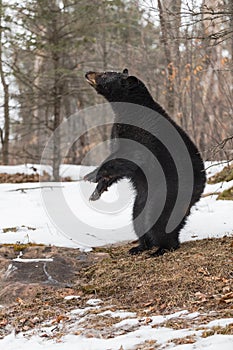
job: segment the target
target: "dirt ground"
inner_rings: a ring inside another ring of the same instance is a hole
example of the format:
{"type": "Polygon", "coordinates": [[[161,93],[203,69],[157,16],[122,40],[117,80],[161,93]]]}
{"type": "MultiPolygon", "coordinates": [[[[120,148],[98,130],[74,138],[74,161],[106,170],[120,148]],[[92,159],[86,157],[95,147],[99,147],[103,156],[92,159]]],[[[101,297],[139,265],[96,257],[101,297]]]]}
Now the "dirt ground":
{"type": "Polygon", "coordinates": [[[132,244],[99,248],[87,253],[74,249],[30,244],[26,245],[0,245],[0,338],[9,333],[12,328],[17,332],[30,329],[47,319],[58,318],[75,308],[83,308],[89,298],[97,298],[102,299],[104,305],[114,305],[114,309],[133,311],[140,315],[147,315],[166,314],[187,308],[191,312],[207,312],[214,317],[233,317],[233,240],[230,236],[218,239],[212,239],[183,243],[179,250],[154,258],[147,252],[137,256],[128,255],[128,251],[132,244]],[[20,255],[22,259],[46,259],[39,261],[24,262],[12,260],[20,255]],[[64,300],[67,295],[79,295],[79,299],[64,300]]]}

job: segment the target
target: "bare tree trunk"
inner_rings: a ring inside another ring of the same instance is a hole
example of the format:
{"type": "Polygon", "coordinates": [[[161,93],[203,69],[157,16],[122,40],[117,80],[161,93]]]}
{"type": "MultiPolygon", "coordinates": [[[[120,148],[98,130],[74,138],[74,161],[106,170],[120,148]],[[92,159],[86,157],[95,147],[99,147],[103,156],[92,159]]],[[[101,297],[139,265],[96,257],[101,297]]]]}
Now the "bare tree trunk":
{"type": "Polygon", "coordinates": [[[54,106],[54,121],[53,126],[54,130],[53,141],[53,178],[55,181],[59,181],[60,178],[59,173],[60,166],[61,162],[60,147],[61,139],[60,135],[60,131],[58,128],[60,124],[60,101],[58,100],[56,100],[54,106]]]}
{"type": "Polygon", "coordinates": [[[107,70],[108,60],[107,42],[106,23],[106,13],[105,4],[103,7],[103,26],[102,24],[103,32],[102,42],[103,58],[103,71],[105,71],[107,70]]]}
{"type": "MultiPolygon", "coordinates": [[[[78,164],[82,164],[84,158],[86,153],[85,147],[88,147],[89,145],[88,135],[86,134],[82,134],[79,138],[79,146],[78,150],[79,155],[78,164]]],[[[79,110],[82,110],[84,106],[84,104],[81,96],[80,95],[78,102],[78,106],[79,110]]],[[[85,118],[80,118],[79,124],[80,123],[82,123],[85,127],[85,118]]],[[[76,156],[76,163],[77,161],[77,154],[76,156]]]]}
{"type": "Polygon", "coordinates": [[[171,48],[169,44],[169,20],[167,14],[167,9],[165,8],[163,3],[159,0],[158,0],[159,16],[161,28],[162,36],[161,41],[164,47],[165,56],[168,75],[167,78],[167,84],[166,88],[167,92],[167,107],[168,111],[172,116],[174,113],[175,106],[174,85],[174,63],[172,59],[172,55],[171,48]]]}
{"type": "MultiPolygon", "coordinates": [[[[230,19],[230,31],[232,31],[233,25],[233,1],[229,1],[229,5],[230,19]]],[[[231,60],[233,63],[233,32],[231,35],[231,60]]],[[[231,70],[232,85],[233,87],[233,67],[231,70]]]]}
{"type": "Polygon", "coordinates": [[[3,37],[2,35],[3,31],[2,24],[2,0],[0,0],[0,72],[1,82],[3,87],[4,109],[4,128],[0,130],[1,139],[2,147],[2,162],[7,165],[9,162],[9,140],[10,126],[9,105],[9,86],[6,81],[5,76],[5,74],[3,68],[3,62],[2,41],[3,37]]]}
{"type": "Polygon", "coordinates": [[[205,13],[205,9],[211,8],[214,12],[218,10],[218,0],[203,0],[202,6],[203,10],[202,21],[204,35],[205,39],[203,42],[203,46],[208,56],[208,65],[202,79],[204,88],[203,93],[203,105],[207,106],[207,113],[204,114],[203,123],[206,129],[211,131],[211,134],[215,136],[216,140],[222,140],[225,136],[225,131],[223,127],[219,127],[223,120],[222,105],[222,96],[224,95],[223,72],[221,67],[222,49],[222,45],[215,45],[215,42],[213,38],[215,34],[221,31],[221,18],[217,18],[211,19],[208,13],[205,13]]]}
{"type": "MultiPolygon", "coordinates": [[[[53,129],[53,178],[55,181],[59,181],[60,177],[59,172],[61,161],[61,137],[59,127],[61,120],[61,89],[59,85],[59,78],[55,76],[54,91],[54,97],[53,108],[54,112],[53,129]]],[[[58,61],[59,59],[56,54],[54,60],[54,67],[55,75],[57,74],[57,70],[59,65],[58,61]]]]}
{"type": "MultiPolygon", "coordinates": [[[[53,178],[56,182],[60,180],[60,174],[59,169],[60,171],[61,157],[61,137],[60,133],[59,126],[61,122],[61,103],[62,89],[60,77],[61,73],[60,68],[60,58],[59,50],[57,50],[59,43],[59,36],[57,27],[58,23],[58,18],[54,14],[53,21],[53,25],[52,38],[55,49],[53,49],[52,54],[53,67],[54,75],[53,98],[53,110],[54,114],[53,125],[53,178]]],[[[54,7],[54,11],[58,11],[55,5],[54,7]]]]}
{"type": "MultiPolygon", "coordinates": [[[[33,89],[33,99],[34,103],[33,110],[33,117],[38,125],[42,125],[44,121],[42,118],[42,114],[39,106],[41,101],[40,97],[37,90],[40,85],[41,81],[41,77],[40,72],[44,64],[44,57],[43,55],[44,53],[42,49],[37,49],[35,54],[34,65],[34,73],[35,77],[33,89]]],[[[44,128],[38,127],[38,128],[35,133],[36,135],[36,154],[41,154],[42,145],[44,144],[44,132],[45,134],[44,128]]],[[[42,31],[46,34],[45,30],[46,29],[41,26],[41,31],[42,31]]],[[[29,136],[30,138],[30,133],[29,136]]]]}
{"type": "Polygon", "coordinates": [[[169,43],[168,24],[168,20],[166,14],[166,9],[164,12],[164,7],[162,2],[159,0],[158,1],[159,14],[161,29],[161,41],[164,47],[165,57],[168,74],[167,79],[167,84],[166,88],[167,92],[167,106],[168,112],[172,114],[173,116],[175,104],[174,97],[174,64],[172,60],[171,48],[170,47],[169,43]]]}
{"type": "Polygon", "coordinates": [[[180,45],[181,39],[180,41],[181,17],[181,0],[176,0],[171,2],[171,10],[174,17],[174,25],[170,30],[173,37],[174,46],[173,50],[174,64],[174,68],[176,71],[176,78],[175,76],[176,82],[173,82],[176,84],[175,89],[174,95],[176,94],[177,97],[175,102],[174,115],[175,120],[181,125],[182,121],[179,117],[183,118],[182,112],[182,95],[181,84],[182,86],[181,75],[182,67],[181,62],[180,45]]]}

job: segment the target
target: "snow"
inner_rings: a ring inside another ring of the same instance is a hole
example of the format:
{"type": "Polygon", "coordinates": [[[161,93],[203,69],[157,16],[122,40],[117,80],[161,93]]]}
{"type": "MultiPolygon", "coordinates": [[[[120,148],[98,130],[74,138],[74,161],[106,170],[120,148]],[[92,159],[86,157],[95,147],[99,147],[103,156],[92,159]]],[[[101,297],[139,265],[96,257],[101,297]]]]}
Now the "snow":
{"type": "Polygon", "coordinates": [[[80,296],[76,295],[70,295],[63,298],[66,300],[71,300],[76,299],[80,299],[80,296]]]}
{"type": "MultiPolygon", "coordinates": [[[[210,329],[216,323],[212,322],[203,326],[197,325],[192,328],[180,329],[176,330],[162,325],[157,327],[150,323],[147,325],[143,324],[140,319],[126,319],[114,325],[115,335],[110,338],[97,337],[93,336],[86,337],[82,335],[75,335],[71,332],[57,341],[43,338],[37,334],[48,334],[53,331],[49,324],[45,324],[43,329],[36,334],[31,334],[31,331],[26,332],[15,335],[12,333],[0,341],[0,345],[3,349],[10,350],[14,350],[19,349],[28,350],[32,348],[35,350],[43,349],[44,350],[73,350],[77,349],[88,350],[118,350],[121,348],[125,350],[135,349],[138,345],[142,344],[146,341],[155,341],[157,346],[161,349],[186,350],[207,348],[205,349],[219,350],[220,347],[225,350],[232,349],[233,336],[228,335],[216,334],[205,337],[204,332],[210,329]],[[189,344],[175,345],[173,339],[180,339],[191,336],[194,340],[194,344],[189,344]],[[122,334],[118,334],[120,328],[126,331],[122,334]]],[[[222,327],[232,323],[233,319],[220,319],[216,324],[222,327]]],[[[79,330],[83,330],[82,323],[78,322],[81,320],[74,320],[76,334],[79,330]]],[[[183,317],[184,313],[178,314],[173,314],[174,322],[178,320],[180,316],[183,317]]],[[[89,327],[90,334],[95,331],[89,327]]],[[[94,317],[99,317],[95,313],[94,317]]],[[[79,315],[80,319],[84,316],[79,315]]],[[[99,314],[103,316],[103,312],[99,314]]]]}
{"type": "Polygon", "coordinates": [[[90,310],[99,309],[99,308],[97,305],[95,308],[91,307],[87,307],[83,309],[80,308],[72,310],[71,313],[73,315],[83,316],[87,314],[86,313],[90,310]]]}
{"type": "Polygon", "coordinates": [[[102,300],[98,299],[89,299],[87,303],[87,305],[94,306],[98,305],[102,303],[102,300]]]}
{"type": "MultiPolygon", "coordinates": [[[[14,174],[19,173],[28,175],[35,174],[43,175],[44,170],[47,174],[52,175],[52,167],[47,165],[37,164],[22,164],[20,165],[11,165],[3,166],[5,165],[0,165],[0,173],[14,174]]],[[[78,180],[80,177],[80,171],[84,171],[84,173],[86,168],[89,172],[90,171],[94,169],[94,167],[90,167],[73,165],[69,164],[70,165],[62,164],[60,168],[60,175],[63,177],[70,177],[74,180],[78,180]]]]}
{"type": "Polygon", "coordinates": [[[127,320],[120,321],[120,322],[115,324],[115,326],[114,324],[115,328],[128,329],[139,324],[139,320],[137,319],[125,319],[127,320]]]}
{"type": "Polygon", "coordinates": [[[217,335],[210,336],[206,338],[200,339],[199,339],[193,344],[189,344],[179,345],[171,348],[174,350],[195,350],[200,349],[217,350],[221,349],[222,350],[232,350],[233,339],[232,336],[222,335],[221,335],[215,334],[217,335]]]}
{"type": "Polygon", "coordinates": [[[218,326],[225,327],[229,325],[229,324],[233,324],[233,318],[230,318],[226,319],[219,319],[211,321],[206,325],[204,326],[208,328],[215,327],[220,327],[218,326]]]}
{"type": "Polygon", "coordinates": [[[152,322],[150,323],[153,325],[157,325],[165,322],[171,319],[173,319],[179,317],[188,317],[185,315],[189,313],[188,312],[187,310],[183,310],[169,315],[161,316],[155,316],[151,317],[152,322]]]}
{"type": "Polygon", "coordinates": [[[24,263],[40,262],[53,262],[53,258],[45,258],[29,259],[20,258],[16,258],[12,260],[12,261],[24,263]]]}
{"type": "MultiPolygon", "coordinates": [[[[68,247],[78,248],[84,251],[90,251],[92,247],[99,246],[137,239],[132,226],[131,217],[134,194],[127,180],[123,180],[117,185],[112,186],[109,191],[103,194],[101,200],[96,202],[90,202],[88,199],[96,185],[81,181],[77,182],[48,183],[0,184],[0,209],[1,213],[0,234],[0,243],[14,243],[18,242],[25,243],[29,242],[68,247]],[[18,189],[26,189],[19,192],[18,189]],[[8,232],[3,232],[5,228],[8,232]]],[[[181,242],[192,240],[215,237],[221,237],[225,235],[231,235],[233,230],[233,201],[216,201],[216,196],[212,195],[201,199],[197,205],[192,208],[192,213],[189,217],[186,225],[180,235],[181,242]]],[[[34,172],[32,167],[37,169],[38,173],[45,171],[51,173],[51,169],[47,166],[29,164],[17,166],[0,166],[0,172],[16,173],[21,172],[30,173],[34,172]]],[[[87,172],[93,169],[93,167],[83,167],[72,165],[62,165],[60,173],[64,176],[70,176],[73,180],[81,177],[87,172]]],[[[212,185],[206,185],[205,193],[212,193],[233,186],[233,181],[212,185]]],[[[212,175],[222,167],[218,164],[213,166],[207,163],[208,175],[212,175]]]]}
{"type": "MultiPolygon", "coordinates": [[[[49,183],[0,184],[0,210],[1,214],[0,231],[0,243],[26,243],[30,242],[77,248],[87,252],[93,247],[136,239],[131,222],[131,216],[134,194],[128,181],[124,180],[104,193],[101,200],[95,203],[90,203],[88,199],[96,185],[79,181],[75,182],[49,183]]],[[[44,328],[17,334],[13,333],[0,340],[0,348],[6,350],[28,350],[32,348],[36,350],[71,350],[75,349],[90,350],[105,350],[133,349],[147,341],[155,341],[157,346],[161,349],[189,350],[194,349],[225,350],[232,349],[233,335],[214,334],[203,338],[203,333],[216,327],[225,327],[233,323],[233,318],[225,319],[217,319],[206,324],[197,323],[200,316],[198,312],[190,313],[186,309],[169,315],[161,315],[151,316],[149,324],[145,318],[138,318],[136,313],[121,310],[111,311],[111,305],[106,309],[102,309],[102,301],[98,299],[90,299],[85,308],[75,309],[69,312],[68,316],[71,321],[69,333],[60,339],[46,339],[40,336],[43,332],[47,334],[52,333],[52,326],[49,322],[44,328]],[[94,328],[92,337],[80,335],[79,331],[83,329],[90,316],[111,319],[115,322],[112,327],[113,334],[111,338],[97,336],[94,328]],[[187,329],[174,329],[165,327],[165,323],[169,320],[176,321],[176,319],[186,319],[190,322],[195,321],[195,326],[187,329]],[[174,339],[187,337],[192,336],[194,343],[175,345],[174,339]]],[[[233,231],[233,201],[216,201],[216,194],[201,199],[193,209],[187,223],[180,236],[182,242],[191,240],[232,235],[233,231]]],[[[51,175],[51,168],[47,166],[28,164],[16,166],[0,166],[0,173],[24,173],[29,174],[37,172],[42,175],[44,170],[51,175]]],[[[62,177],[69,176],[74,180],[78,180],[87,172],[91,171],[94,167],[83,167],[72,165],[62,165],[61,172],[62,177]]],[[[232,182],[210,185],[206,185],[205,193],[213,193],[233,186],[232,182]]],[[[206,163],[208,177],[223,168],[223,164],[212,164],[206,163]]],[[[14,261],[25,263],[27,262],[52,261],[52,259],[23,259],[20,254],[14,261]]],[[[68,300],[81,298],[73,295],[64,298],[68,300]]],[[[13,266],[9,265],[9,271],[13,266]]]]}
{"type": "Polygon", "coordinates": [[[119,310],[114,312],[110,310],[107,310],[105,311],[101,313],[100,312],[100,316],[107,316],[115,318],[132,318],[136,317],[136,313],[123,311],[124,310],[119,310]]]}

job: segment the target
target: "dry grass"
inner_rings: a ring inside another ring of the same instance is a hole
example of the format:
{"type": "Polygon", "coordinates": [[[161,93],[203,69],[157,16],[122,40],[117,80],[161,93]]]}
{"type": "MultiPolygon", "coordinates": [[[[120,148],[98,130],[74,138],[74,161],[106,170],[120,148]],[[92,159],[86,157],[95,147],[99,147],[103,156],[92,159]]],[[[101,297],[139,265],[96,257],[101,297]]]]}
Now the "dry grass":
{"type": "Polygon", "coordinates": [[[209,330],[207,330],[202,333],[202,337],[205,338],[209,336],[211,336],[215,334],[232,335],[233,335],[233,324],[229,324],[229,325],[225,327],[217,326],[213,327],[209,330]]]}
{"type": "Polygon", "coordinates": [[[209,184],[215,184],[224,181],[229,181],[233,180],[233,164],[225,166],[222,170],[209,178],[208,181],[209,184]]]}
{"type": "Polygon", "coordinates": [[[229,188],[230,189],[225,190],[218,195],[217,200],[233,200],[233,186],[229,188]]]}
{"type": "Polygon", "coordinates": [[[174,309],[187,308],[190,310],[221,309],[231,309],[233,304],[233,292],[232,288],[233,274],[232,268],[233,258],[232,254],[233,250],[232,238],[226,237],[220,239],[208,239],[200,241],[190,242],[182,244],[180,249],[172,253],[168,253],[161,257],[156,258],[152,257],[147,253],[137,256],[130,256],[127,251],[132,245],[114,248],[104,249],[100,249],[108,252],[109,256],[101,261],[81,272],[80,277],[83,283],[79,287],[85,294],[92,293],[99,297],[125,308],[129,307],[133,310],[143,310],[148,307],[155,311],[169,311],[174,309]]]}
{"type": "MultiPolygon", "coordinates": [[[[51,181],[51,177],[47,172],[43,171],[43,175],[40,176],[38,173],[30,174],[19,173],[13,174],[4,173],[0,173],[0,183],[15,183],[22,184],[20,183],[39,182],[47,182],[51,181]]],[[[71,181],[71,178],[69,177],[65,177],[60,179],[62,180],[60,181],[71,181]]]]}

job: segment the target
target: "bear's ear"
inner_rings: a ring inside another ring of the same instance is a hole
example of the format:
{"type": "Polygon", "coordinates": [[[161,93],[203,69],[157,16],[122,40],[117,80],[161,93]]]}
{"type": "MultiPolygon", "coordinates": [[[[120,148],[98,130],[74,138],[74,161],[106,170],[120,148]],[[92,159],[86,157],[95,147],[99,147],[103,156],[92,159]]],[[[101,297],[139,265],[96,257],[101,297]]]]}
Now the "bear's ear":
{"type": "Polygon", "coordinates": [[[139,84],[139,80],[134,76],[129,76],[126,81],[127,81],[128,88],[131,89],[132,89],[138,86],[139,84]]]}
{"type": "Polygon", "coordinates": [[[123,71],[123,75],[126,77],[128,77],[128,69],[126,67],[123,71]]]}

